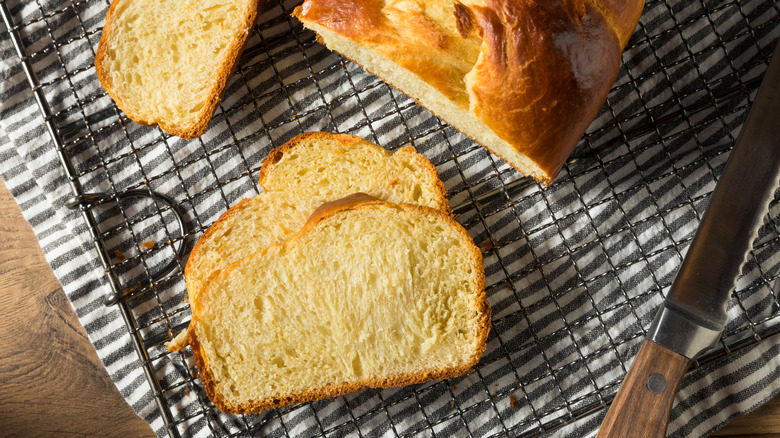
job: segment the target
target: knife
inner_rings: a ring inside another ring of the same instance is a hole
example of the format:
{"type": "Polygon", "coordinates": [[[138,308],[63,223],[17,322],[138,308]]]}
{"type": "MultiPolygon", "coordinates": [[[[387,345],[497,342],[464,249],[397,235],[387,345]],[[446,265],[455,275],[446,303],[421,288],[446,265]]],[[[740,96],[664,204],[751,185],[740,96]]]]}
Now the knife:
{"type": "Polygon", "coordinates": [[[778,44],[749,114],[673,284],[649,329],[638,355],[628,372],[601,426],[598,437],[665,437],[673,402],[683,376],[695,357],[717,343],[727,322],[726,309],[742,265],[772,200],[780,177],[780,45],[778,44]]]}

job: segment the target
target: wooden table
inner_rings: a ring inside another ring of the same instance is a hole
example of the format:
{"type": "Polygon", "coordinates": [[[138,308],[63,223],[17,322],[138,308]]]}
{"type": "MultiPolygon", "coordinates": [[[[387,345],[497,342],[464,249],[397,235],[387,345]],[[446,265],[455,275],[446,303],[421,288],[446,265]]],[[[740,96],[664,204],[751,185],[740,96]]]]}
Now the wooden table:
{"type": "MultiPolygon", "coordinates": [[[[4,184],[0,180],[0,352],[0,436],[90,436],[145,437],[154,436],[150,427],[132,412],[109,378],[45,259],[33,233],[4,184]]],[[[715,435],[746,437],[780,437],[780,396],[752,414],[738,418],[715,435]]]]}

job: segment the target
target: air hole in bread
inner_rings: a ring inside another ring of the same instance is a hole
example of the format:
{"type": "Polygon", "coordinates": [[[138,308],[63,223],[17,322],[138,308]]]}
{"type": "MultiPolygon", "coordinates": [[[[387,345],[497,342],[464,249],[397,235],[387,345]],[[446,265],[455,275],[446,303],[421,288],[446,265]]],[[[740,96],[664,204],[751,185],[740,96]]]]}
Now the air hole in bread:
{"type": "Polygon", "coordinates": [[[412,195],[412,199],[414,202],[418,202],[422,194],[422,189],[419,185],[415,185],[414,188],[412,195]]]}
{"type": "Polygon", "coordinates": [[[285,362],[283,358],[284,357],[273,357],[270,362],[274,365],[279,368],[284,368],[285,366],[285,362]]]}
{"type": "Polygon", "coordinates": [[[362,365],[359,353],[355,352],[354,355],[352,362],[352,368],[353,372],[356,377],[362,376],[363,372],[362,365]]]}

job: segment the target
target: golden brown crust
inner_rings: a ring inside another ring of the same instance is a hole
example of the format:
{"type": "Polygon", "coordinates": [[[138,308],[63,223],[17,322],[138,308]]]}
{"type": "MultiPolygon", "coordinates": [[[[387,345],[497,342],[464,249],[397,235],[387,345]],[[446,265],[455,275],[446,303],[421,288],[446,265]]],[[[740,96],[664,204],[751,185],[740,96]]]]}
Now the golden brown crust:
{"type": "Polygon", "coordinates": [[[293,15],[297,17],[316,15],[318,20],[329,23],[334,29],[338,29],[346,36],[358,39],[383,38],[383,31],[386,26],[386,17],[381,13],[381,8],[385,5],[383,0],[344,1],[338,0],[324,0],[320,2],[305,2],[294,10],[293,15]]]}
{"type": "MultiPolygon", "coordinates": [[[[227,401],[218,393],[218,386],[208,366],[207,358],[198,340],[198,331],[201,308],[193,305],[193,316],[189,331],[189,339],[206,393],[217,408],[226,413],[258,413],[264,410],[309,401],[338,396],[366,388],[384,388],[421,383],[431,380],[438,380],[456,377],[469,372],[476,366],[485,350],[490,328],[491,314],[485,291],[485,280],[482,256],[480,251],[473,243],[470,250],[475,263],[473,267],[477,277],[477,289],[474,294],[476,311],[480,313],[478,332],[476,337],[477,347],[474,353],[465,364],[453,368],[439,367],[413,373],[382,376],[337,384],[330,384],[281,397],[261,400],[252,400],[242,404],[235,404],[227,401]]],[[[455,230],[468,242],[473,242],[469,233],[449,215],[441,211],[423,206],[408,204],[394,204],[385,202],[364,194],[358,193],[339,200],[327,203],[314,212],[302,229],[283,244],[274,245],[250,257],[261,256],[274,247],[293,245],[311,229],[326,218],[351,210],[375,206],[388,208],[420,211],[427,215],[439,216],[452,225],[455,230]]],[[[240,260],[209,276],[209,283],[228,276],[232,270],[239,266],[240,260]]],[[[207,285],[205,294],[209,294],[211,289],[207,285]]]]}
{"type": "Polygon", "coordinates": [[[222,409],[218,403],[221,403],[222,398],[217,394],[215,381],[210,369],[207,365],[205,352],[203,350],[198,339],[197,330],[197,323],[192,321],[188,329],[188,338],[190,347],[193,351],[193,353],[202,383],[209,399],[219,408],[222,409]]]}
{"type": "Polygon", "coordinates": [[[448,98],[460,105],[468,105],[468,97],[463,85],[463,77],[469,70],[479,52],[479,38],[462,38],[453,25],[441,29],[441,15],[452,18],[454,6],[449,2],[393,2],[378,0],[318,0],[305,2],[291,14],[304,22],[316,22],[356,42],[370,47],[390,59],[401,67],[413,72],[448,98]]]}
{"type": "Polygon", "coordinates": [[[489,126],[497,135],[513,144],[517,151],[529,157],[548,174],[548,180],[554,178],[601,107],[618,73],[621,48],[616,33],[609,27],[600,10],[588,3],[576,1],[502,2],[487,0],[484,8],[471,8],[485,43],[483,56],[470,73],[467,82],[471,82],[471,110],[477,118],[489,126]]]}
{"type": "MultiPolygon", "coordinates": [[[[489,145],[481,144],[487,150],[519,171],[521,172],[524,170],[519,168],[506,156],[502,154],[490,146],[489,145]]],[[[423,107],[436,116],[444,120],[444,117],[437,113],[415,97],[411,96],[419,106],[423,107]]],[[[470,133],[463,131],[458,126],[451,126],[462,134],[470,138],[475,142],[479,143],[470,133]]],[[[546,183],[551,183],[554,176],[547,178],[541,178],[540,181],[546,183]]],[[[442,189],[444,193],[442,197],[446,200],[446,190],[442,182],[439,180],[442,189]]],[[[401,88],[397,87],[389,80],[382,78],[389,85],[400,90],[401,88]]],[[[370,69],[370,68],[363,66],[364,70],[374,75],[380,77],[370,69]]],[[[345,55],[341,55],[357,64],[361,64],[353,59],[345,55]]],[[[451,207],[447,201],[446,208],[450,211],[451,207]]]]}
{"type": "MultiPolygon", "coordinates": [[[[124,111],[126,107],[120,97],[116,95],[109,81],[109,74],[107,70],[104,66],[104,59],[106,55],[108,43],[110,40],[113,32],[113,28],[112,24],[114,21],[113,17],[116,9],[119,3],[127,0],[113,0],[107,12],[102,35],[96,52],[95,63],[96,75],[104,88],[112,99],[116,102],[118,107],[124,111]]],[[[140,117],[125,113],[133,120],[138,118],[137,122],[147,126],[151,123],[145,121],[140,117]]]]}
{"type": "MultiPolygon", "coordinates": [[[[247,204],[251,202],[251,199],[245,198],[240,201],[221,215],[215,223],[210,226],[198,240],[191,251],[184,271],[185,283],[191,308],[199,304],[198,297],[205,282],[202,278],[195,280],[195,273],[199,268],[201,263],[200,258],[204,251],[203,246],[212,239],[212,235],[221,229],[228,220],[233,216],[239,213],[247,204]]],[[[186,347],[189,337],[188,335],[189,327],[185,331],[178,335],[171,341],[165,344],[169,352],[176,352],[186,347]]],[[[208,273],[207,278],[214,273],[208,273]]]]}
{"type": "Polygon", "coordinates": [[[326,202],[313,211],[300,232],[303,232],[321,220],[334,214],[340,211],[352,209],[358,206],[370,203],[375,204],[383,203],[377,198],[364,193],[358,192],[337,200],[326,202]]]}
{"type": "Polygon", "coordinates": [[[200,256],[203,251],[203,247],[207,242],[211,240],[211,236],[215,233],[233,216],[237,214],[251,201],[248,197],[240,201],[221,215],[215,223],[210,226],[198,240],[191,251],[188,261],[186,264],[184,273],[186,286],[190,300],[192,301],[199,291],[200,287],[194,283],[195,272],[198,268],[200,264],[200,256]]]}
{"type": "Polygon", "coordinates": [[[132,111],[112,85],[108,68],[104,60],[113,31],[115,10],[120,2],[133,1],[131,0],[113,0],[106,15],[106,21],[96,54],[95,65],[97,77],[106,91],[128,118],[142,125],[151,126],[159,125],[161,129],[172,135],[185,139],[189,139],[201,136],[206,130],[227,85],[238,65],[239,59],[256,19],[258,11],[264,6],[265,0],[249,0],[254,3],[249,9],[249,13],[244,19],[244,24],[231,40],[228,46],[225,62],[217,68],[214,83],[211,88],[208,99],[199,113],[195,123],[188,126],[181,126],[175,123],[169,123],[162,121],[156,123],[147,115],[132,111]]]}
{"type": "MultiPolygon", "coordinates": [[[[409,71],[463,108],[458,87],[462,87],[468,95],[466,102],[470,114],[494,134],[510,145],[514,151],[501,152],[506,146],[482,144],[518,170],[547,183],[552,181],[603,103],[618,73],[621,52],[636,24],[644,4],[644,0],[516,0],[488,0],[424,2],[426,6],[418,10],[409,8],[400,16],[391,1],[306,0],[293,14],[303,22],[321,26],[376,52],[409,71]],[[449,21],[435,23],[440,37],[432,43],[429,26],[419,24],[419,16],[431,20],[428,9],[453,6],[449,21]],[[455,51],[452,36],[482,41],[478,57],[466,50],[455,51]],[[458,55],[470,68],[461,79],[452,75],[462,72],[461,67],[436,72],[429,64],[438,62],[454,66],[452,55],[458,55]],[[540,169],[531,169],[507,155],[514,152],[530,159],[540,169]],[[411,55],[419,52],[426,53],[425,59],[411,55]]],[[[476,140],[478,135],[465,126],[454,127],[476,140]]],[[[447,121],[447,113],[438,115],[447,121]]],[[[419,103],[421,96],[412,96],[419,103]]]]}
{"type": "Polygon", "coordinates": [[[620,39],[621,49],[625,47],[630,37],[633,33],[637,25],[644,6],[644,1],[632,0],[598,0],[593,3],[602,10],[603,14],[611,24],[611,25],[620,39]]]}

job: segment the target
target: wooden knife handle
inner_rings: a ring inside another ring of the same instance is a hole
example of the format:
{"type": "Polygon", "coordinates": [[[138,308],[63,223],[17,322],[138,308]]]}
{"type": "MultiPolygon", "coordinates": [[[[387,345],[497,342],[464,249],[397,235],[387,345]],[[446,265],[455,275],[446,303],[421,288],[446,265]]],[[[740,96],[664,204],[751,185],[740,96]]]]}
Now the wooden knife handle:
{"type": "Polygon", "coordinates": [[[665,437],[672,406],[682,378],[692,361],[687,358],[651,341],[645,340],[635,361],[629,371],[602,424],[598,437],[603,438],[616,437],[665,437]]]}

